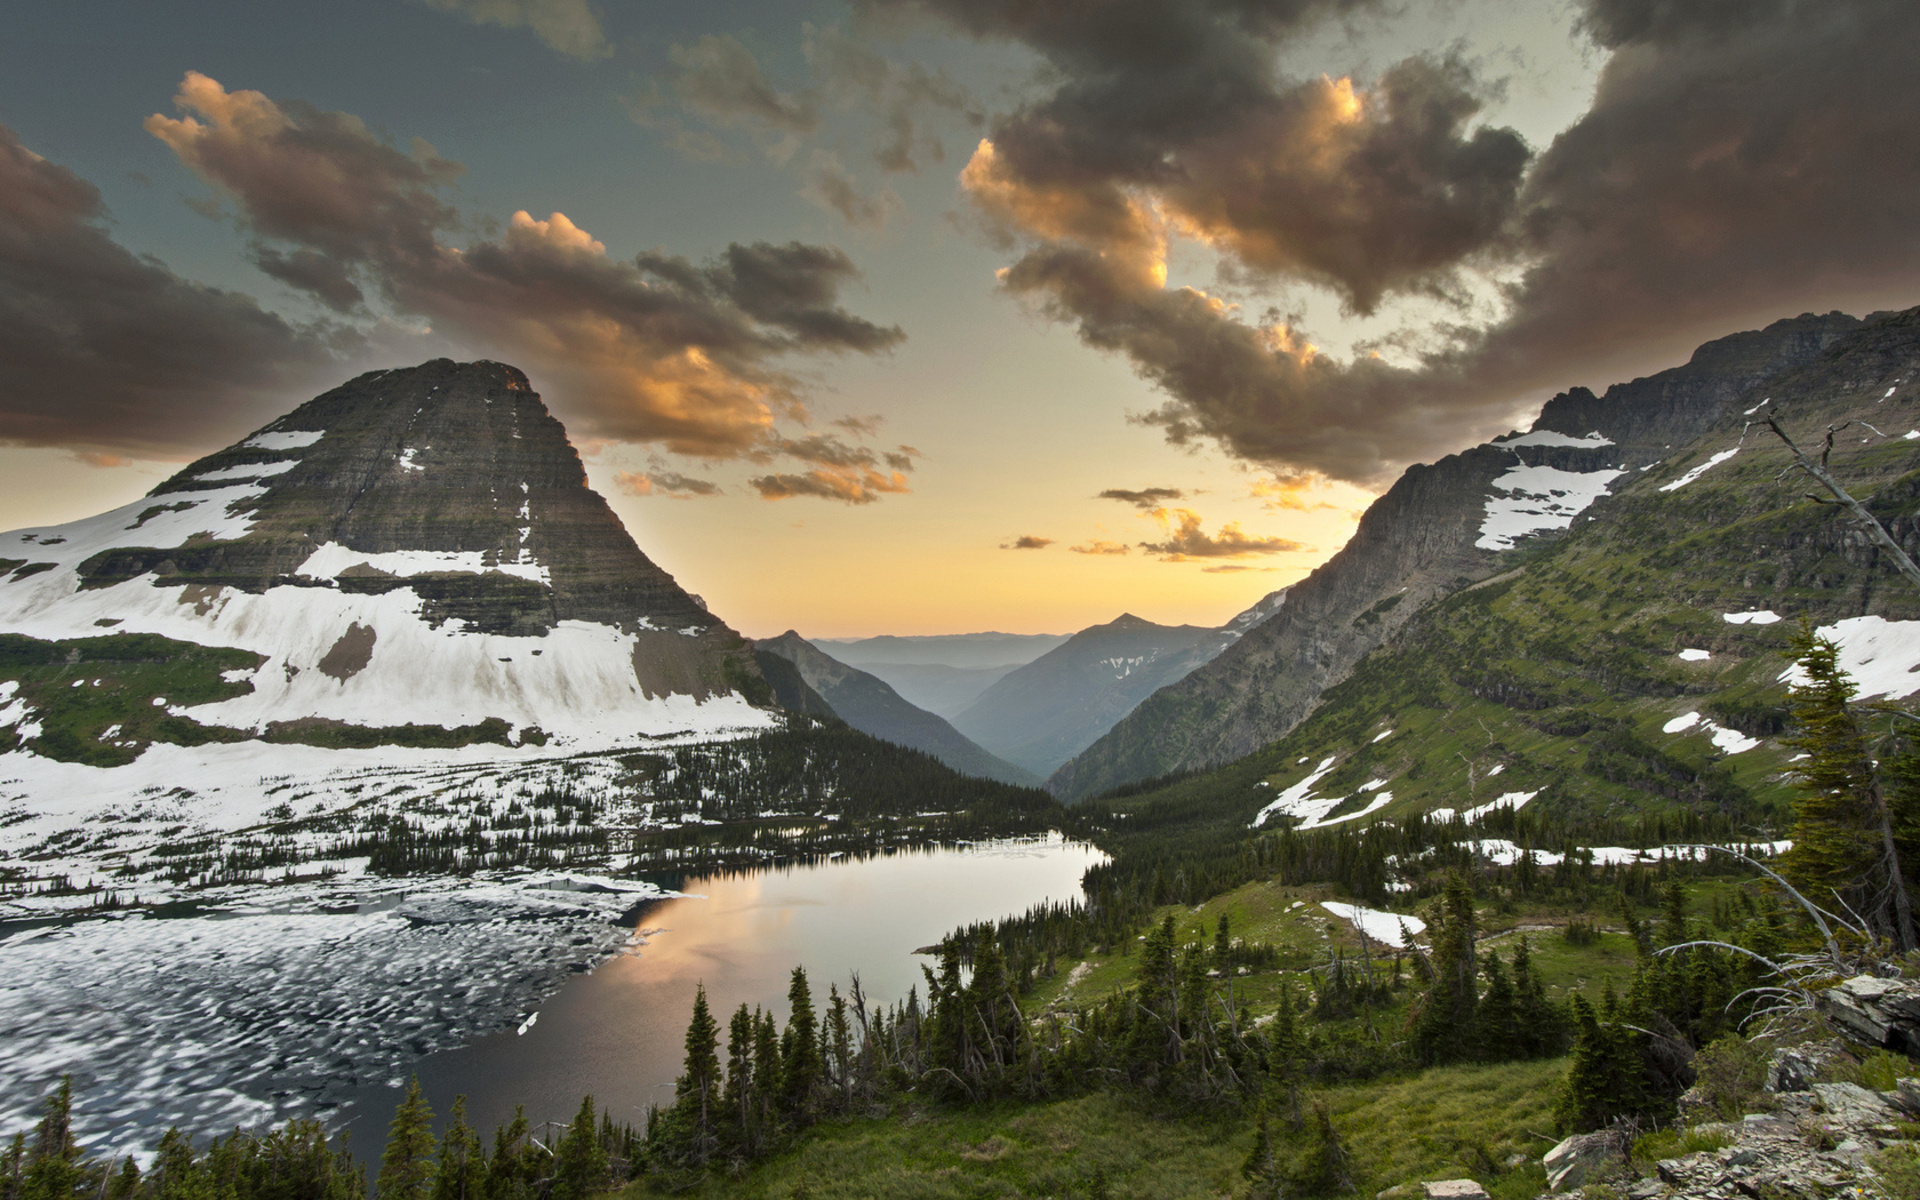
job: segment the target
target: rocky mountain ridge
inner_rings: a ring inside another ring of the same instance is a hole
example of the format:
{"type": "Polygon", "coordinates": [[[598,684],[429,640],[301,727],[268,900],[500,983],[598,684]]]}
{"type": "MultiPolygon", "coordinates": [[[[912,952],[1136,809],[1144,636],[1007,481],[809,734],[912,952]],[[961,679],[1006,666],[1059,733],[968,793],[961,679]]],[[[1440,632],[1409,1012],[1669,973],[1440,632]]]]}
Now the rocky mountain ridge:
{"type": "Polygon", "coordinates": [[[1211,662],[1153,695],[1049,777],[1049,790],[1071,800],[1130,783],[1229,762],[1281,737],[1312,712],[1323,693],[1426,604],[1510,567],[1563,533],[1593,504],[1716,426],[1737,396],[1819,358],[1837,340],[1862,327],[1858,318],[1808,314],[1707,343],[1685,365],[1610,388],[1602,397],[1577,387],[1550,400],[1531,429],[1411,469],[1368,509],[1348,546],[1289,591],[1286,604],[1211,662]]]}

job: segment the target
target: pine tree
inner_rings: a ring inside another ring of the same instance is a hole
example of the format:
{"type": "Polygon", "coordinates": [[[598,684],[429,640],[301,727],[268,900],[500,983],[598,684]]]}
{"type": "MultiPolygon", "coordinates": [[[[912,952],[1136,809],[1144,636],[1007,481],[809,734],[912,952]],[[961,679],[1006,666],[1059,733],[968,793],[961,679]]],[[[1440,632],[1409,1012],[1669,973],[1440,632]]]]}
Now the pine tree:
{"type": "Polygon", "coordinates": [[[493,1150],[488,1162],[484,1188],[485,1200],[525,1200],[531,1190],[532,1172],[527,1164],[526,1143],[528,1125],[523,1108],[517,1106],[512,1123],[496,1129],[493,1150]]]}
{"type": "Polygon", "coordinates": [[[1224,976],[1231,975],[1233,968],[1233,954],[1228,913],[1222,912],[1218,918],[1213,945],[1213,966],[1224,976]]]}
{"type": "Polygon", "coordinates": [[[573,1122],[555,1150],[553,1165],[552,1200],[584,1200],[609,1184],[607,1153],[600,1143],[592,1097],[585,1096],[573,1122]]]}
{"type": "Polygon", "coordinates": [[[721,1084],[718,1054],[718,1026],[712,1016],[702,985],[697,986],[691,1018],[685,1036],[685,1056],[683,1073],[676,1082],[676,1109],[691,1143],[684,1148],[695,1163],[704,1164],[716,1148],[714,1112],[720,1101],[721,1084]]]}
{"type": "Polygon", "coordinates": [[[1475,1012],[1478,1001],[1475,954],[1475,915],[1471,889],[1464,875],[1457,871],[1449,875],[1431,929],[1434,981],[1424,1000],[1414,1026],[1411,1046],[1418,1060],[1427,1064],[1461,1061],[1471,1056],[1477,1047],[1475,1012]]]}
{"type": "Polygon", "coordinates": [[[784,1108],[791,1119],[803,1124],[810,1118],[823,1071],[818,1042],[818,1019],[812,1007],[810,989],[804,969],[797,967],[792,972],[788,997],[790,1012],[787,1026],[781,1037],[781,1069],[780,1092],[784,1108]]]}
{"type": "Polygon", "coordinates": [[[1521,1056],[1523,1052],[1519,1028],[1519,1004],[1513,985],[1497,952],[1488,950],[1482,968],[1487,980],[1487,989],[1480,999],[1476,1013],[1476,1030],[1479,1041],[1478,1059],[1484,1062],[1498,1062],[1521,1056]]]}
{"type": "Polygon", "coordinates": [[[45,1099],[42,1106],[43,1116],[37,1127],[34,1142],[21,1185],[22,1200],[68,1200],[83,1180],[82,1157],[71,1127],[72,1090],[71,1076],[64,1076],[56,1090],[45,1099]]]}
{"type": "Polygon", "coordinates": [[[1782,742],[1807,756],[1796,766],[1799,775],[1792,848],[1782,857],[1782,874],[1816,904],[1827,904],[1836,893],[1853,909],[1865,915],[1902,950],[1915,949],[1915,934],[1905,878],[1900,867],[1892,820],[1866,731],[1851,705],[1858,689],[1839,666],[1837,645],[1815,634],[1809,622],[1804,622],[1793,643],[1803,681],[1791,688],[1790,699],[1798,733],[1782,742]]]}
{"type": "Polygon", "coordinates": [[[753,1047],[755,1022],[744,1001],[732,1016],[729,1026],[726,1084],[723,1100],[728,1120],[735,1128],[735,1133],[742,1143],[749,1141],[749,1131],[753,1123],[752,1099],[753,1093],[753,1047]]]}
{"type": "Polygon", "coordinates": [[[486,1200],[487,1164],[479,1136],[466,1122],[465,1095],[459,1095],[453,1104],[442,1140],[432,1200],[486,1200]]]}
{"type": "Polygon", "coordinates": [[[436,1176],[435,1141],[431,1127],[432,1115],[416,1076],[411,1082],[405,1097],[392,1122],[376,1183],[378,1200],[430,1200],[436,1176]]]}

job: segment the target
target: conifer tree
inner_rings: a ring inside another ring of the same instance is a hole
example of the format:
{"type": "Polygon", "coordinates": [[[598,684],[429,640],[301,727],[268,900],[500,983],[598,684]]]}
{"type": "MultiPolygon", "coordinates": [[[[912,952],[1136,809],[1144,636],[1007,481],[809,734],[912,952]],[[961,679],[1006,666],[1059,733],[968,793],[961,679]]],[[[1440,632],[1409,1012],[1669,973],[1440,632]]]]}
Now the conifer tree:
{"type": "Polygon", "coordinates": [[[745,1144],[752,1122],[754,1018],[743,1001],[729,1023],[726,1081],[723,1102],[728,1120],[734,1125],[737,1137],[745,1144]]]}
{"type": "Polygon", "coordinates": [[[1457,871],[1449,874],[1431,928],[1434,981],[1423,1002],[1412,1035],[1412,1047],[1418,1060],[1428,1064],[1460,1061],[1471,1056],[1477,1047],[1474,1016],[1478,1000],[1475,953],[1475,918],[1472,893],[1465,876],[1457,871]]]}
{"type": "Polygon", "coordinates": [[[583,1200],[606,1187],[609,1181],[607,1153],[600,1142],[592,1097],[587,1095],[554,1154],[551,1200],[583,1200]]]}
{"type": "Polygon", "coordinates": [[[796,1122],[804,1124],[811,1115],[815,1097],[823,1072],[818,1042],[818,1019],[812,1007],[810,989],[804,969],[797,967],[792,972],[788,997],[791,1012],[780,1045],[781,1074],[780,1092],[786,1113],[796,1122]]]}
{"type": "Polygon", "coordinates": [[[720,1065],[717,1052],[718,1026],[711,1014],[702,983],[698,985],[684,1044],[685,1054],[683,1073],[676,1082],[676,1110],[690,1143],[684,1149],[694,1163],[703,1164],[711,1157],[717,1142],[714,1117],[721,1098],[720,1065]]]}
{"type": "Polygon", "coordinates": [[[190,1138],[176,1127],[168,1130],[159,1143],[152,1166],[153,1173],[157,1180],[152,1186],[155,1200],[201,1200],[209,1194],[190,1138]]]}
{"type": "Polygon", "coordinates": [[[516,1106],[514,1118],[508,1125],[496,1129],[493,1151],[488,1161],[484,1193],[487,1200],[525,1200],[531,1190],[533,1174],[527,1162],[526,1145],[528,1126],[523,1107],[516,1106]]]}
{"type": "Polygon", "coordinates": [[[71,1126],[72,1091],[71,1076],[63,1076],[59,1086],[42,1103],[42,1118],[37,1127],[32,1149],[21,1185],[22,1200],[68,1200],[83,1180],[81,1154],[71,1126]]]}
{"type": "Polygon", "coordinates": [[[1900,866],[1893,825],[1866,730],[1851,706],[1858,689],[1839,666],[1837,645],[1815,634],[1810,624],[1804,621],[1793,643],[1803,681],[1791,688],[1790,699],[1798,733],[1782,742],[1807,756],[1797,764],[1799,782],[1791,847],[1782,858],[1782,875],[1817,904],[1828,904],[1836,893],[1849,906],[1866,916],[1903,951],[1915,948],[1915,933],[1906,880],[1900,866]]]}
{"type": "Polygon", "coordinates": [[[436,1176],[435,1141],[431,1127],[432,1115],[416,1076],[411,1082],[405,1097],[392,1122],[376,1183],[378,1200],[430,1200],[436,1176]]]}
{"type": "Polygon", "coordinates": [[[453,1104],[441,1143],[432,1200],[486,1200],[487,1164],[479,1136],[467,1123],[465,1096],[459,1095],[453,1104]]]}
{"type": "Polygon", "coordinates": [[[1487,980],[1487,989],[1480,999],[1476,1012],[1476,1031],[1479,1042],[1478,1058],[1485,1062],[1499,1062],[1519,1056],[1521,1042],[1519,1026],[1519,1006],[1514,987],[1497,951],[1488,950],[1482,968],[1487,980]]]}
{"type": "Polygon", "coordinates": [[[1222,912],[1218,918],[1213,945],[1213,966],[1224,976],[1231,975],[1233,967],[1233,954],[1228,913],[1222,912]]]}
{"type": "Polygon", "coordinates": [[[1283,980],[1278,1008],[1267,1034],[1268,1050],[1268,1074],[1271,1082],[1286,1092],[1290,1124],[1297,1131],[1302,1122],[1299,1100],[1299,1085],[1305,1053],[1296,1016],[1294,996],[1290,982],[1283,980]]]}

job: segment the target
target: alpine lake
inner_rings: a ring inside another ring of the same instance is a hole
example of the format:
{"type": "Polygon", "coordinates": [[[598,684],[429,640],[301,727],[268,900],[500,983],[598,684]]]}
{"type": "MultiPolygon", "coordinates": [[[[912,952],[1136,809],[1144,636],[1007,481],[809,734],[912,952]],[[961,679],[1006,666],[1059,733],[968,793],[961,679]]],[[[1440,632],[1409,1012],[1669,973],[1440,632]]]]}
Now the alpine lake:
{"type": "MultiPolygon", "coordinates": [[[[439,1124],[459,1095],[466,1098],[467,1120],[487,1138],[522,1105],[531,1124],[570,1121],[585,1094],[616,1121],[642,1126],[648,1105],[672,1103],[696,988],[703,986],[721,1028],[739,1004],[767,1009],[784,1025],[792,970],[805,968],[816,1008],[823,1006],[831,983],[845,996],[855,975],[870,1008],[902,1001],[934,961],[922,953],[960,926],[1020,914],[1036,904],[1080,898],[1082,873],[1107,858],[1098,848],[1054,836],[988,840],[955,847],[901,848],[868,856],[702,875],[665,882],[681,895],[643,903],[628,915],[636,934],[628,950],[573,978],[546,1000],[531,1022],[419,1060],[414,1071],[439,1124]]],[[[405,1081],[396,1079],[359,1089],[344,1120],[359,1156],[378,1155],[405,1081]]]]}

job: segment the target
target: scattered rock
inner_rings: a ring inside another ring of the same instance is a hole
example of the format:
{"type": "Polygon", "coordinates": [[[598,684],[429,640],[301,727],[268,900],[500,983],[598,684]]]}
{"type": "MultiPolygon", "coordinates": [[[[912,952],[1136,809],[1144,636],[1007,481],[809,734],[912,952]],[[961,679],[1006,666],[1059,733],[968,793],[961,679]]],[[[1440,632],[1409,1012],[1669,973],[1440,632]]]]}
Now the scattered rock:
{"type": "Polygon", "coordinates": [[[1558,1192],[1580,1187],[1591,1174],[1611,1160],[1621,1157],[1624,1149],[1623,1138],[1613,1130],[1570,1136],[1543,1155],[1542,1163],[1547,1172],[1549,1189],[1558,1192]]]}

